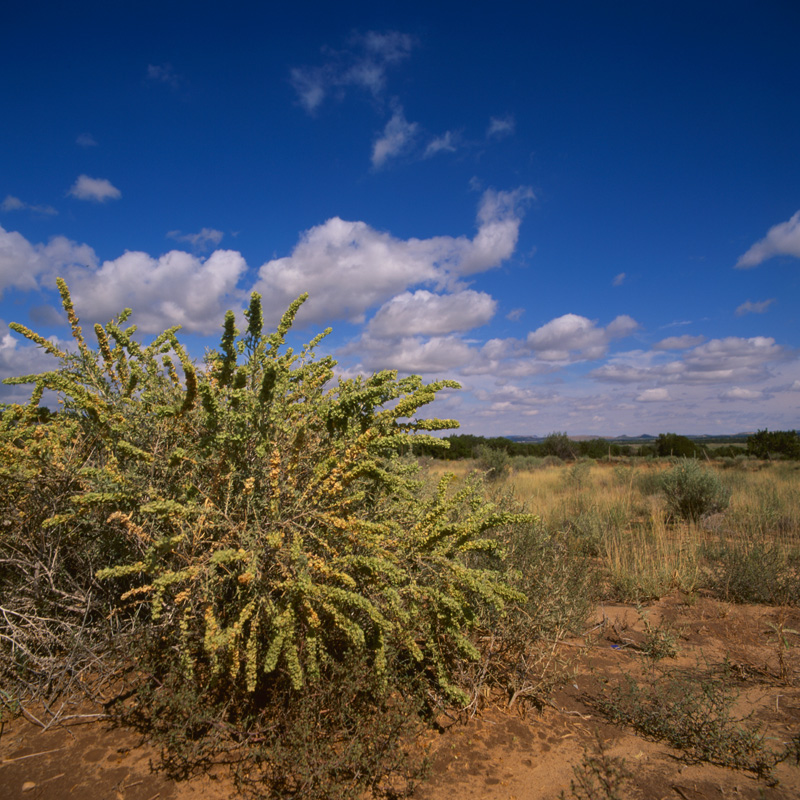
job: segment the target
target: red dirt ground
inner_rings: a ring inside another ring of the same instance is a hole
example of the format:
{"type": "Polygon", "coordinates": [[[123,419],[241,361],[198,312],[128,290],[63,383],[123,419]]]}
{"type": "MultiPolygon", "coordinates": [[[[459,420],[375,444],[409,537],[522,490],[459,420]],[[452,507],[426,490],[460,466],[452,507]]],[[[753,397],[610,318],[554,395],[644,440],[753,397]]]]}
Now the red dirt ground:
{"type": "MultiPolygon", "coordinates": [[[[466,724],[454,722],[431,738],[431,769],[429,777],[415,789],[414,800],[443,800],[454,797],[493,800],[555,800],[588,797],[571,786],[575,767],[601,747],[608,758],[622,759],[629,775],[615,796],[635,800],[718,800],[722,798],[784,800],[800,797],[800,768],[791,760],[776,766],[771,783],[750,772],[688,761],[680,751],[605,720],[592,705],[606,679],[611,685],[625,673],[639,678],[658,668],[716,672],[727,661],[730,686],[739,696],[736,712],[762,724],[768,746],[776,750],[800,732],[800,636],[789,632],[800,630],[800,611],[760,606],[737,606],[710,599],[670,596],[641,610],[617,604],[600,606],[586,636],[560,645],[575,656],[574,669],[542,710],[529,709],[525,715],[490,705],[466,724]],[[681,652],[651,668],[641,650],[647,643],[645,617],[651,628],[674,631],[681,652]],[[781,647],[773,625],[784,628],[787,647],[781,647]]],[[[79,798],[85,800],[216,800],[233,796],[232,784],[222,770],[186,781],[173,782],[151,768],[158,754],[131,731],[113,728],[105,721],[60,726],[45,731],[21,717],[7,723],[0,734],[0,798],[11,800],[79,798]]],[[[613,797],[600,792],[595,798],[613,797]]]]}

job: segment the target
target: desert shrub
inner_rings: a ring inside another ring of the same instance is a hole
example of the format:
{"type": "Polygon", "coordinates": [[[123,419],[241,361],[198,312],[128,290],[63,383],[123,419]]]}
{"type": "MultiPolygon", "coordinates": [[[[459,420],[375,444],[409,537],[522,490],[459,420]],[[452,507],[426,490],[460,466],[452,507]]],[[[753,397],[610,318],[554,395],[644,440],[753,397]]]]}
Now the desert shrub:
{"type": "Polygon", "coordinates": [[[738,603],[795,604],[800,603],[800,576],[795,565],[790,562],[785,551],[777,546],[763,543],[733,542],[723,541],[706,545],[704,554],[708,562],[704,585],[719,597],[738,603]]]}
{"type": "Polygon", "coordinates": [[[592,465],[594,461],[590,459],[581,459],[570,466],[565,475],[565,484],[568,488],[576,490],[583,488],[589,479],[592,465]]]}
{"type": "Polygon", "coordinates": [[[462,662],[460,684],[470,688],[471,700],[467,710],[474,713],[491,691],[504,695],[509,705],[528,703],[541,707],[553,688],[568,677],[569,660],[559,651],[558,644],[565,634],[581,632],[596,596],[596,575],[587,556],[573,548],[566,534],[548,531],[539,521],[532,523],[514,524],[498,529],[495,533],[506,549],[505,565],[508,583],[520,592],[520,600],[499,610],[485,605],[478,617],[476,643],[482,655],[477,662],[462,662]]]}
{"type": "Polygon", "coordinates": [[[514,456],[511,461],[511,467],[516,472],[521,472],[530,471],[543,468],[545,459],[543,457],[535,456],[514,456]]]}
{"type": "Polygon", "coordinates": [[[509,471],[511,464],[511,459],[507,451],[495,448],[491,448],[486,445],[479,445],[476,449],[475,455],[477,468],[485,474],[488,481],[497,481],[503,478],[509,471]]]}
{"type": "Polygon", "coordinates": [[[639,493],[645,496],[652,496],[660,493],[662,489],[662,472],[654,469],[646,468],[634,470],[633,477],[631,481],[633,485],[639,493]]]}
{"type": "MultiPolygon", "coordinates": [[[[7,409],[3,416],[4,447],[11,448],[9,469],[28,470],[17,500],[20,509],[39,489],[50,467],[39,472],[35,442],[45,439],[56,454],[41,456],[64,480],[33,529],[12,521],[13,539],[61,540],[92,587],[99,578],[118,623],[136,631],[126,658],[139,657],[159,691],[138,693],[139,713],[152,716],[147,706],[166,707],[183,697],[203,699],[184,703],[183,732],[166,737],[168,751],[180,739],[202,743],[227,725],[242,742],[257,738],[266,710],[283,704],[293,710],[306,693],[332,687],[345,662],[370,686],[375,709],[424,686],[426,701],[466,702],[466,694],[452,679],[459,662],[479,655],[468,634],[481,610],[523,598],[503,578],[500,541],[490,531],[528,517],[499,512],[469,483],[453,492],[448,476],[426,494],[415,477],[413,465],[397,456],[412,442],[437,443],[426,432],[455,426],[454,421],[415,419],[416,412],[452,382],[425,384],[416,376],[400,379],[391,371],[332,384],[334,361],[314,352],[324,333],[295,353],[284,341],[304,297],[292,304],[274,333],[264,334],[260,297],[254,293],[246,313],[247,329],[240,335],[231,312],[226,316],[219,350],[208,354],[204,370],[196,368],[170,328],[144,348],[133,338],[135,327],[123,328],[129,311],[104,327],[96,324],[97,350],[85,341],[65,284],[59,283],[78,351],[68,354],[20,325],[13,328],[49,351],[60,363],[52,372],[12,380],[35,385],[31,404],[7,409]],[[41,422],[36,408],[44,390],[57,392],[63,410],[41,422]],[[208,727],[211,712],[219,724],[208,727]]],[[[263,767],[271,757],[248,749],[263,767]]]]}
{"type": "Polygon", "coordinates": [[[787,757],[786,751],[773,751],[767,745],[762,726],[748,718],[738,718],[733,711],[737,696],[731,689],[726,675],[714,675],[698,678],[675,670],[654,675],[642,686],[627,674],[617,686],[608,686],[601,697],[593,701],[600,711],[615,724],[628,725],[646,736],[665,741],[682,752],[689,761],[703,761],[731,768],[751,771],[762,777],[769,779],[776,764],[787,757]]]}
{"type": "MultiPolygon", "coordinates": [[[[623,758],[610,755],[598,734],[593,752],[585,752],[580,764],[573,766],[573,778],[570,782],[570,794],[576,800],[627,800],[631,795],[631,783],[634,776],[623,758]]],[[[560,800],[567,800],[563,790],[559,796],[560,800]]]]}
{"type": "Polygon", "coordinates": [[[684,459],[661,476],[660,487],[666,498],[668,510],[677,517],[695,522],[705,515],[723,510],[728,506],[730,497],[716,473],[701,466],[695,459],[684,459]]]}

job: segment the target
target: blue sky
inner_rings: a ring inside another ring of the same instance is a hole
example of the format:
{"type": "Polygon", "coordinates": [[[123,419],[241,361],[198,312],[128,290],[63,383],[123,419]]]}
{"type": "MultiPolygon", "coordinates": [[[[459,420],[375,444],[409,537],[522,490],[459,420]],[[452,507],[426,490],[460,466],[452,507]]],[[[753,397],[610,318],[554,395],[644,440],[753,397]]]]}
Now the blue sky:
{"type": "MultiPolygon", "coordinates": [[[[271,324],[302,291],[311,295],[299,318],[301,339],[332,325],[326,345],[346,375],[386,368],[457,380],[464,386],[436,401],[435,414],[460,419],[465,432],[480,434],[716,433],[800,427],[800,61],[800,6],[795,2],[716,2],[402,3],[80,2],[29,2],[4,8],[0,39],[4,59],[0,148],[0,315],[63,341],[69,335],[54,290],[56,276],[67,278],[82,322],[105,321],[128,305],[145,339],[178,321],[196,358],[216,342],[225,309],[242,309],[251,290],[261,291],[271,324]]],[[[0,378],[49,367],[45,355],[10,332],[0,334],[0,378]]],[[[3,387],[3,400],[19,399],[19,389],[3,387]]]]}

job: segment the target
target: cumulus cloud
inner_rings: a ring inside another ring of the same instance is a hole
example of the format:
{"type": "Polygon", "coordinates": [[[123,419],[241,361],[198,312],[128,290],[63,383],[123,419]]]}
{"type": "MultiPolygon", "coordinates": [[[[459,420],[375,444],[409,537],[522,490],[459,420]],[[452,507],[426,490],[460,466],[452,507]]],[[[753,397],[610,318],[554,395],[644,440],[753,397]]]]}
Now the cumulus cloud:
{"type": "Polygon", "coordinates": [[[313,113],[331,93],[342,97],[349,87],[365,89],[377,98],[385,89],[387,68],[404,60],[409,56],[414,44],[413,37],[396,31],[380,32],[371,31],[364,34],[355,34],[350,40],[348,49],[337,51],[327,48],[323,51],[328,57],[324,64],[312,67],[295,67],[290,72],[290,81],[297,94],[299,103],[308,113],[313,113]]]}
{"type": "Polygon", "coordinates": [[[406,120],[401,106],[396,106],[393,115],[387,123],[381,136],[374,142],[371,160],[373,165],[377,169],[383,168],[388,159],[397,157],[408,151],[414,141],[419,127],[417,123],[411,123],[406,120]]]}
{"type": "Polygon", "coordinates": [[[447,373],[455,369],[459,369],[472,362],[476,356],[475,350],[461,337],[453,335],[426,338],[422,336],[410,336],[397,339],[382,339],[367,337],[362,337],[349,348],[349,352],[357,352],[361,359],[362,367],[369,371],[391,368],[407,373],[420,374],[447,373]]]}
{"type": "Polygon", "coordinates": [[[109,319],[125,307],[132,307],[136,313],[135,322],[144,333],[156,333],[171,325],[180,324],[187,332],[212,333],[218,329],[231,300],[242,300],[242,295],[235,287],[246,269],[246,263],[239,252],[218,249],[205,260],[181,251],[171,251],[157,258],[141,252],[127,252],[118,258],[104,263],[98,270],[71,270],[67,277],[75,304],[88,318],[104,320],[109,319]]]}
{"type": "MultiPolygon", "coordinates": [[[[485,323],[495,311],[495,302],[489,295],[465,289],[462,277],[499,266],[514,253],[527,189],[523,188],[508,192],[486,191],[479,204],[475,237],[438,236],[425,239],[400,239],[362,223],[334,218],[303,233],[291,255],[264,263],[251,287],[238,286],[248,268],[240,253],[219,249],[206,258],[176,250],[157,257],[132,251],[100,265],[93,249],[58,236],[46,244],[33,245],[18,233],[0,228],[0,292],[10,288],[33,290],[51,287],[57,274],[66,277],[82,313],[96,321],[105,321],[126,306],[132,307],[142,332],[157,332],[176,322],[195,333],[214,332],[225,309],[242,304],[250,290],[261,292],[268,324],[274,324],[292,300],[308,290],[312,295],[299,314],[299,323],[331,322],[340,319],[363,323],[368,310],[381,306],[373,324],[373,331],[392,332],[402,318],[407,327],[404,336],[445,334],[485,323]],[[435,322],[423,320],[427,308],[435,322]]],[[[197,234],[171,233],[193,243],[217,242],[222,234],[205,228],[197,234]]]]}
{"type": "Polygon", "coordinates": [[[198,250],[205,250],[212,246],[218,246],[224,235],[222,231],[217,230],[204,227],[198,233],[192,234],[184,234],[178,230],[168,232],[167,237],[177,241],[186,242],[192,245],[192,247],[198,250]]]}
{"type": "Polygon", "coordinates": [[[455,152],[457,148],[455,142],[456,137],[451,131],[447,131],[445,134],[432,140],[427,146],[423,155],[424,158],[429,158],[439,153],[446,152],[455,152]]]}
{"type": "Polygon", "coordinates": [[[647,389],[640,393],[636,398],[636,402],[662,402],[671,400],[669,392],[666,388],[654,388],[652,389],[647,389]]]}
{"type": "Polygon", "coordinates": [[[790,355],[773,338],[765,337],[742,338],[738,337],[728,337],[721,339],[714,339],[683,352],[681,359],[646,364],[639,354],[629,357],[617,357],[591,373],[594,378],[603,381],[618,383],[664,382],[689,384],[750,383],[767,378],[770,374],[768,366],[787,359],[790,355]]]}
{"type": "Polygon", "coordinates": [[[527,335],[527,344],[542,361],[572,361],[598,359],[605,354],[612,339],[624,337],[638,329],[639,324],[627,315],[618,316],[606,328],[598,327],[596,323],[584,317],[573,314],[566,314],[547,323],[527,335]]]}
{"type": "Polygon", "coordinates": [[[736,312],[736,316],[742,316],[749,313],[763,313],[768,309],[771,304],[775,302],[775,297],[764,301],[754,302],[749,301],[749,300],[737,307],[736,312]]]}
{"type": "Polygon", "coordinates": [[[117,199],[122,196],[120,190],[115,187],[106,179],[100,179],[94,178],[81,174],[69,190],[68,194],[82,200],[87,200],[102,203],[110,199],[117,199]]]}
{"type": "Polygon", "coordinates": [[[478,209],[478,230],[474,238],[445,236],[402,240],[374,229],[363,222],[349,222],[336,217],[305,232],[289,256],[272,260],[261,266],[254,289],[260,292],[272,313],[280,313],[288,303],[307,290],[311,296],[297,317],[300,322],[322,322],[339,319],[362,323],[366,311],[413,287],[431,286],[440,289],[451,285],[461,277],[497,267],[512,255],[516,246],[525,199],[532,194],[524,187],[510,192],[485,191],[478,209]]]}
{"type": "Polygon", "coordinates": [[[93,249],[85,245],[80,245],[61,236],[52,238],[47,244],[32,245],[20,234],[0,227],[0,295],[7,289],[34,290],[53,281],[57,275],[68,267],[77,265],[83,268],[96,266],[97,260],[93,249]]]}
{"type": "Polygon", "coordinates": [[[88,133],[81,133],[76,139],[76,144],[82,147],[93,147],[98,146],[98,143],[92,135],[88,133]]]}
{"type": "MultiPolygon", "coordinates": [[[[43,349],[30,343],[9,330],[6,322],[0,319],[0,381],[6,378],[40,373],[52,369],[57,362],[43,349]]],[[[0,388],[3,402],[10,403],[16,402],[23,403],[29,400],[32,390],[31,384],[0,388]]],[[[66,342],[50,336],[51,341],[63,350],[69,350],[72,344],[71,340],[66,342]]]]}
{"type": "Polygon", "coordinates": [[[413,335],[435,336],[460,331],[467,331],[485,324],[495,315],[496,301],[486,293],[467,290],[452,294],[434,294],[424,289],[413,292],[405,292],[396,296],[382,306],[370,321],[367,330],[369,335],[386,338],[413,335]]]}
{"type": "Polygon", "coordinates": [[[800,258],[800,211],[797,211],[788,221],[777,224],[770,229],[765,237],[754,244],[739,258],[736,264],[736,268],[745,269],[757,266],[766,260],[778,255],[790,255],[800,258]]]}
{"type": "Polygon", "coordinates": [[[668,337],[653,345],[653,350],[682,350],[697,346],[701,344],[705,341],[705,337],[701,335],[695,336],[686,334],[681,336],[668,337]]]}
{"type": "Polygon", "coordinates": [[[525,308],[514,308],[506,314],[506,318],[510,321],[518,321],[525,313],[525,308]]]}
{"type": "Polygon", "coordinates": [[[489,125],[486,134],[487,138],[502,138],[511,135],[515,132],[515,120],[513,115],[507,115],[503,117],[491,117],[489,125]]]}
{"type": "Polygon", "coordinates": [[[720,398],[726,400],[741,400],[750,401],[762,399],[764,395],[762,391],[743,388],[736,386],[724,392],[720,395],[720,398]]]}
{"type": "Polygon", "coordinates": [[[27,203],[12,195],[7,195],[2,204],[0,204],[0,210],[5,211],[27,210],[38,214],[49,215],[57,215],[58,211],[54,207],[47,205],[39,205],[27,203]]]}
{"type": "Polygon", "coordinates": [[[621,286],[624,282],[626,278],[626,272],[621,272],[615,276],[611,284],[615,287],[621,286]]]}

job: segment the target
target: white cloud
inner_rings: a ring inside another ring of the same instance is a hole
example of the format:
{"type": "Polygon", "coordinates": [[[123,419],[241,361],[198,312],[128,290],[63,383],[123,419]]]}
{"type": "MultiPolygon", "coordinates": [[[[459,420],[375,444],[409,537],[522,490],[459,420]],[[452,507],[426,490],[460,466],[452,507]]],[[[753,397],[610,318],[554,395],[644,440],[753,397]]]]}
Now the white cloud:
{"type": "Polygon", "coordinates": [[[82,200],[89,200],[102,203],[110,199],[117,199],[122,196],[120,190],[115,187],[106,179],[102,179],[92,178],[86,175],[80,175],[73,186],[69,190],[68,194],[82,200]]]}
{"type": "Polygon", "coordinates": [[[190,243],[196,250],[206,250],[210,246],[218,246],[224,235],[222,231],[217,230],[204,227],[198,233],[192,234],[183,234],[178,230],[168,232],[167,237],[175,240],[190,243]]]}
{"type": "Polygon", "coordinates": [[[768,309],[771,304],[775,302],[775,298],[771,298],[765,301],[753,302],[749,301],[749,300],[737,307],[736,312],[736,316],[741,316],[750,313],[763,313],[768,309]]]}
{"type": "Polygon", "coordinates": [[[55,237],[46,245],[41,244],[33,245],[17,232],[7,231],[0,226],[0,294],[9,287],[25,290],[34,290],[45,284],[50,283],[61,271],[74,264],[83,267],[94,267],[97,261],[94,251],[86,245],[80,245],[63,237],[55,237]]]}
{"type": "Polygon", "coordinates": [[[290,72],[290,80],[298,96],[298,102],[308,113],[314,113],[332,91],[342,96],[348,87],[367,89],[375,98],[385,90],[387,67],[398,63],[409,56],[414,44],[413,36],[393,31],[383,33],[375,32],[354,35],[350,42],[351,50],[335,51],[325,48],[328,59],[323,65],[314,67],[295,67],[290,72]]]}
{"type": "Polygon", "coordinates": [[[205,260],[181,251],[171,251],[156,259],[143,252],[128,252],[114,260],[104,262],[98,270],[70,270],[66,277],[75,304],[87,318],[106,321],[128,306],[135,310],[135,323],[145,333],[157,333],[172,325],[180,324],[189,332],[210,334],[219,329],[224,314],[232,300],[241,301],[243,295],[236,290],[237,283],[246,270],[246,263],[239,252],[218,249],[205,260]]]}
{"type": "Polygon", "coordinates": [[[726,400],[744,400],[746,401],[759,400],[763,398],[763,392],[758,390],[749,389],[737,387],[734,387],[720,394],[720,398],[726,400]]]}
{"type": "Polygon", "coordinates": [[[507,115],[503,117],[491,117],[490,122],[486,134],[487,138],[501,138],[515,133],[515,120],[513,115],[507,115]]]}
{"type": "Polygon", "coordinates": [[[447,131],[445,134],[432,140],[427,146],[423,155],[424,158],[429,158],[439,153],[446,152],[455,152],[457,148],[455,144],[455,136],[451,131],[447,131]]]}
{"type": "Polygon", "coordinates": [[[615,287],[621,286],[624,282],[626,278],[626,272],[621,272],[615,276],[611,284],[615,287]]]}
{"type": "Polygon", "coordinates": [[[664,382],[688,384],[750,383],[768,378],[770,374],[768,365],[789,359],[789,354],[770,337],[754,337],[746,339],[737,337],[727,337],[723,339],[714,339],[686,351],[680,359],[663,362],[647,363],[647,359],[638,353],[616,357],[590,374],[598,380],[617,383],[664,382]]]}
{"type": "Polygon", "coordinates": [[[92,135],[87,133],[81,133],[76,139],[76,144],[82,147],[91,147],[98,146],[98,143],[92,135]]]}
{"type": "Polygon", "coordinates": [[[57,215],[58,211],[51,206],[30,204],[19,199],[11,195],[7,195],[2,204],[0,204],[0,210],[7,211],[28,210],[38,214],[51,215],[57,215]]]}
{"type": "Polygon", "coordinates": [[[705,341],[705,337],[701,335],[693,336],[689,334],[685,335],[666,338],[653,345],[653,350],[682,350],[697,346],[701,344],[705,341]]]}
{"type": "Polygon", "coordinates": [[[369,371],[393,368],[401,372],[418,374],[449,373],[456,369],[460,369],[474,360],[476,356],[475,350],[465,341],[456,335],[427,337],[411,336],[398,339],[376,339],[362,336],[348,351],[353,352],[357,351],[362,360],[362,367],[369,371]]]}
{"type": "Polygon", "coordinates": [[[525,313],[525,309],[520,307],[521,308],[515,308],[510,311],[506,314],[506,319],[513,322],[520,320],[525,313]]]}
{"type": "MultiPolygon", "coordinates": [[[[20,336],[10,331],[5,321],[0,320],[0,381],[6,378],[35,374],[53,369],[57,365],[57,361],[39,346],[30,343],[20,336]]],[[[16,386],[2,386],[2,401],[8,403],[24,403],[29,400],[33,389],[32,385],[20,385],[16,386]]],[[[63,350],[70,350],[72,341],[63,341],[51,336],[51,341],[63,350]]]]}
{"type": "Polygon", "coordinates": [[[401,106],[397,106],[391,118],[387,123],[381,136],[375,141],[371,158],[373,166],[378,169],[382,168],[388,159],[400,156],[409,149],[413,142],[419,127],[417,123],[411,123],[406,120],[401,106]]]}
{"type": "Polygon", "coordinates": [[[538,358],[544,361],[571,361],[596,359],[605,355],[611,339],[624,337],[636,330],[640,325],[627,315],[618,316],[605,328],[597,327],[596,323],[584,317],[573,314],[566,314],[547,323],[527,335],[527,346],[535,351],[538,358]]]}
{"type": "Polygon", "coordinates": [[[485,271],[499,265],[514,253],[521,221],[521,208],[531,191],[524,187],[510,192],[487,191],[483,196],[478,211],[478,231],[474,238],[445,236],[403,240],[372,228],[364,222],[349,222],[336,217],[303,233],[290,256],[272,260],[261,267],[254,289],[262,294],[271,312],[278,314],[285,310],[287,303],[308,290],[311,299],[301,309],[298,319],[305,322],[326,322],[342,318],[361,323],[366,311],[413,287],[431,286],[441,289],[453,284],[459,277],[485,271]]]}
{"type": "Polygon", "coordinates": [[[387,338],[418,335],[435,336],[460,331],[467,331],[485,324],[495,315],[496,301],[486,293],[467,290],[452,294],[440,295],[424,290],[405,292],[396,296],[382,306],[370,321],[367,330],[370,336],[387,338]]]}
{"type": "Polygon", "coordinates": [[[652,389],[647,389],[640,393],[636,398],[636,402],[662,402],[671,400],[669,392],[666,388],[654,388],[652,389]]]}
{"type": "Polygon", "coordinates": [[[743,269],[755,267],[764,261],[777,255],[790,255],[800,258],[800,210],[787,221],[773,226],[768,232],[765,238],[752,245],[738,260],[735,266],[743,269]]]}
{"type": "Polygon", "coordinates": [[[22,201],[18,198],[11,195],[7,195],[2,204],[2,210],[5,211],[21,210],[27,207],[27,204],[22,201]]]}
{"type": "MultiPolygon", "coordinates": [[[[239,252],[218,249],[207,258],[175,250],[158,257],[132,251],[100,265],[93,249],[58,236],[45,245],[33,245],[18,233],[0,229],[0,292],[10,288],[34,290],[53,286],[55,276],[65,276],[81,313],[103,323],[128,305],[134,309],[137,324],[143,332],[158,332],[175,323],[183,324],[188,331],[209,333],[217,329],[225,309],[242,304],[249,289],[261,292],[268,324],[275,324],[290,302],[308,290],[312,296],[300,311],[300,323],[333,322],[340,318],[362,323],[368,311],[406,292],[405,321],[426,332],[467,329],[488,319],[495,310],[494,300],[482,293],[464,289],[461,276],[497,267],[515,251],[522,206],[530,191],[524,188],[509,192],[486,191],[478,208],[478,230],[474,238],[446,236],[401,240],[361,222],[346,222],[336,217],[304,233],[290,255],[264,263],[251,287],[238,287],[248,268],[239,252]],[[423,323],[422,308],[435,308],[437,323],[423,323]],[[432,288],[439,294],[412,294],[412,289],[432,288]],[[462,293],[456,301],[445,292],[462,293]]],[[[382,308],[375,320],[376,330],[396,323],[402,302],[382,308]]],[[[187,236],[200,243],[218,239],[218,232],[209,229],[187,236]]]]}
{"type": "Polygon", "coordinates": [[[175,72],[171,64],[167,63],[160,65],[155,65],[149,64],[147,68],[147,79],[153,82],[162,83],[169,86],[173,89],[179,88],[181,82],[181,78],[175,72]]]}

